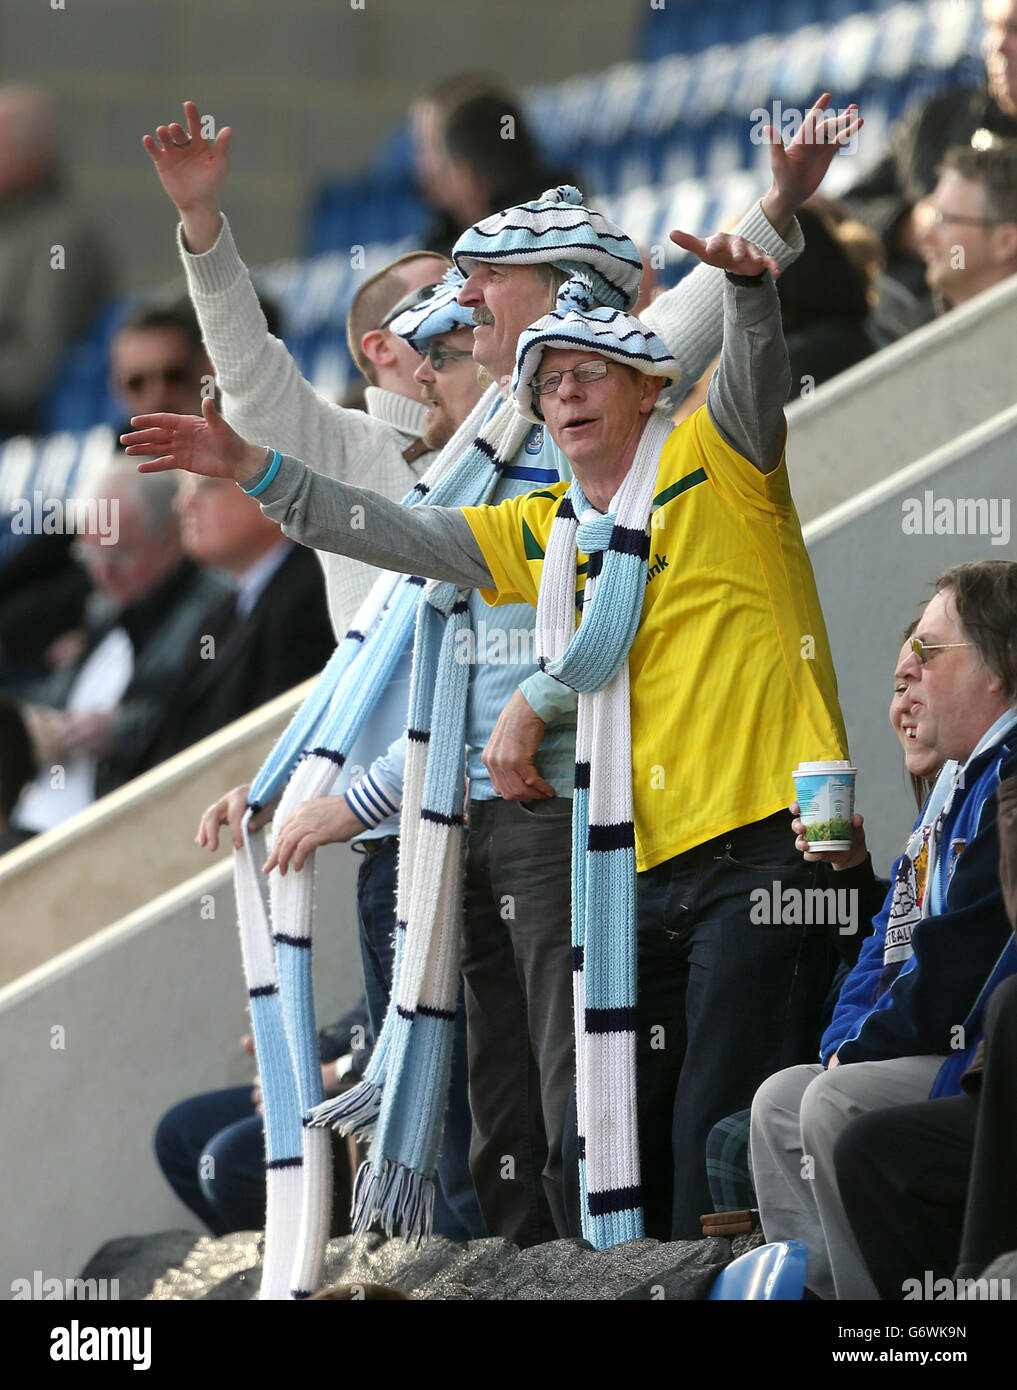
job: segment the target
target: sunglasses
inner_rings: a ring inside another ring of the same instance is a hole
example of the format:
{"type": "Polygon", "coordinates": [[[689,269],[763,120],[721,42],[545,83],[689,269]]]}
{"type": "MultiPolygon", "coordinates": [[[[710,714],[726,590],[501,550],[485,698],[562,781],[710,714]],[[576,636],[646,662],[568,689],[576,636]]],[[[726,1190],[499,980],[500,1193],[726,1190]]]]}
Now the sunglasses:
{"type": "Polygon", "coordinates": [[[917,637],[913,637],[909,639],[911,652],[917,657],[920,664],[925,665],[928,659],[927,653],[943,649],[955,647],[967,647],[975,645],[971,642],[936,644],[927,644],[917,637]]]}
{"type": "Polygon", "coordinates": [[[459,359],[468,357],[472,359],[473,355],[472,350],[456,350],[430,344],[427,349],[426,356],[433,369],[437,372],[441,372],[447,363],[459,359]]]}
{"type": "Polygon", "coordinates": [[[136,372],[122,379],[123,388],[130,394],[138,394],[151,380],[159,381],[166,386],[180,386],[188,383],[191,374],[188,367],[171,365],[146,372],[136,372]]]}
{"type": "Polygon", "coordinates": [[[431,299],[444,286],[440,280],[412,291],[400,299],[381,320],[379,328],[383,329],[388,327],[393,321],[403,313],[431,299]]]}

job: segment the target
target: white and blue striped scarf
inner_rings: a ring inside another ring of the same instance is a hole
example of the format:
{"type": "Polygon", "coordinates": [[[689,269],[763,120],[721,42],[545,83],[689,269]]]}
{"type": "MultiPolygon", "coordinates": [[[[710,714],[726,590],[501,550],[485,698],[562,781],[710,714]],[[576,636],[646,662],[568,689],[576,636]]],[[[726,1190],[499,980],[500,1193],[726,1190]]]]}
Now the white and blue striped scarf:
{"type": "MultiPolygon", "coordinates": [[[[375,585],[315,688],[274,747],[250,790],[244,849],[234,859],[242,944],[265,1112],[267,1181],[266,1245],[262,1298],[305,1297],[319,1282],[332,1209],[328,1132],[308,1122],[310,1111],[323,1100],[311,985],[313,855],[300,872],[272,873],[269,883],[272,929],[262,894],[263,835],[250,831],[250,816],[282,794],[275,814],[279,825],[302,801],[326,794],[408,641],[420,606],[422,627],[430,625],[430,615],[452,610],[452,634],[464,622],[453,586],[430,586],[428,603],[421,606],[422,579],[384,574],[375,585]]],[[[473,506],[485,502],[496,482],[500,464],[515,454],[529,427],[492,387],[404,502],[408,504],[473,506]]],[[[455,690],[437,706],[442,716],[435,745],[443,750],[457,746],[461,781],[468,665],[447,661],[455,690]]],[[[388,1074],[385,1059],[390,1057],[397,1075],[414,1064],[422,1029],[417,1028],[412,1047],[386,1027],[371,1068],[379,1086],[388,1074]]],[[[454,1017],[458,976],[458,957],[451,978],[446,970],[435,988],[436,1008],[454,1017]]],[[[411,741],[407,762],[404,826],[413,826],[415,747],[411,741]]],[[[458,844],[447,828],[446,856],[460,873],[458,844]]],[[[412,1150],[399,1136],[392,1147],[397,1161],[412,1150]]],[[[425,873],[436,862],[433,844],[419,866],[425,873]]],[[[405,877],[408,855],[404,830],[399,882],[405,877]]],[[[444,896],[439,895],[436,909],[444,924],[448,913],[444,896]]],[[[407,878],[404,895],[415,891],[407,878]]]]}
{"type": "Polygon", "coordinates": [[[673,425],[658,413],[651,413],[628,472],[607,514],[593,510],[575,481],[559,507],[550,531],[538,597],[536,639],[541,668],[579,692],[573,830],[573,975],[582,1224],[584,1236],[599,1250],[643,1234],[636,1096],[636,880],[628,662],[628,653],[642,616],[649,548],[649,521],[660,454],[673,425]],[[575,606],[577,552],[590,556],[581,619],[577,630],[575,606]]]}

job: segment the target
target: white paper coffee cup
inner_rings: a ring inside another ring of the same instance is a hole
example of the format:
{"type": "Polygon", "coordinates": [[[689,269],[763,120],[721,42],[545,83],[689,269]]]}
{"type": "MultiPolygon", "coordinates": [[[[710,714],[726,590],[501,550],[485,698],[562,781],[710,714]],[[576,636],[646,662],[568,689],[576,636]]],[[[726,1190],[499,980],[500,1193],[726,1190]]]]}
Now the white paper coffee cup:
{"type": "Polygon", "coordinates": [[[848,761],[804,761],[792,772],[800,808],[799,816],[811,851],[845,851],[850,849],[853,841],[853,823],[856,768],[848,761]]]}

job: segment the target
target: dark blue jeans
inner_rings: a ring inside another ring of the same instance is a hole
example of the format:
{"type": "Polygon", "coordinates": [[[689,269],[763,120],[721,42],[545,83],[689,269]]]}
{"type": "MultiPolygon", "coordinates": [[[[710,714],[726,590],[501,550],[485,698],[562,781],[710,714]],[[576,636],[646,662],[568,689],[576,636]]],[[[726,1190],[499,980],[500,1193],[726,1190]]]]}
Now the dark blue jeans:
{"type": "MultiPolygon", "coordinates": [[[[240,1230],[262,1230],[265,1223],[266,1190],[263,1121],[253,1108],[251,1084],[198,1095],[178,1103],[161,1118],[153,1142],[160,1167],[179,1198],[216,1236],[240,1230]]],[[[349,1232],[350,1176],[345,1140],[333,1135],[333,1213],[331,1235],[341,1235],[349,1232]]]]}
{"type": "Polygon", "coordinates": [[[784,810],[761,821],[738,828],[638,875],[638,1101],[646,1234],[665,1240],[699,1238],[701,1213],[712,1211],[705,1156],[708,1132],[717,1121],[749,1106],[756,1088],[770,1073],[814,1058],[816,1029],[835,962],[830,926],[752,922],[753,890],[811,889],[816,873],[795,849],[789,813],[784,810]]]}
{"type": "MultiPolygon", "coordinates": [[[[437,1171],[434,1213],[434,1230],[452,1239],[463,1241],[487,1235],[469,1168],[471,1117],[468,1096],[468,1069],[466,1045],[466,1018],[461,984],[455,1026],[449,1101],[437,1171]]],[[[376,1038],[380,1032],[389,1003],[393,972],[398,838],[390,836],[382,840],[354,843],[363,857],[359,872],[357,900],[361,950],[369,1017],[376,1038]]]]}
{"type": "Polygon", "coordinates": [[[204,1094],[182,1101],[164,1115],[155,1134],[156,1155],[162,1171],[181,1200],[216,1236],[239,1230],[262,1230],[265,1219],[265,1184],[263,1124],[251,1101],[252,1087],[248,1085],[204,1094]]]}

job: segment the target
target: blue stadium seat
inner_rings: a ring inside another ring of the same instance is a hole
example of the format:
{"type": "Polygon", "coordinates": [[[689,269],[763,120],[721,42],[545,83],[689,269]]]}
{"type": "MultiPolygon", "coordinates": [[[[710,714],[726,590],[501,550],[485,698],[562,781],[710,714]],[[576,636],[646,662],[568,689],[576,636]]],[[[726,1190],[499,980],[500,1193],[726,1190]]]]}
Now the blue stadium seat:
{"type": "Polygon", "coordinates": [[[708,1296],[708,1301],[793,1301],[803,1299],[807,1261],[807,1248],[800,1240],[767,1244],[749,1251],[735,1260],[723,1270],[714,1283],[708,1296]]]}
{"type": "MultiPolygon", "coordinates": [[[[830,193],[838,193],[876,157],[889,125],[911,104],[942,88],[979,79],[980,0],[953,0],[924,5],[883,0],[734,0],[668,0],[663,10],[649,9],[643,28],[642,59],[532,90],[524,100],[548,161],[574,167],[586,195],[599,202],[639,209],[632,233],[650,243],[687,218],[674,217],[675,202],[693,212],[691,231],[712,230],[737,211],[734,196],[755,196],[766,173],[766,151],[751,140],[752,114],[779,99],[786,107],[803,108],[823,89],[832,91],[834,108],[856,99],[866,120],[857,159],[837,159],[827,180],[830,193]]],[[[324,382],[337,383],[352,371],[343,341],[345,314],[364,271],[350,268],[351,252],[359,246],[375,268],[418,242],[430,214],[414,191],[411,139],[405,123],[384,142],[365,176],[330,183],[319,190],[308,226],[309,259],[266,271],[260,280],[281,305],[284,338],[301,361],[312,362],[324,382]]],[[[109,306],[68,357],[47,407],[45,421],[50,429],[77,429],[116,418],[105,380],[108,338],[126,302],[109,306]]],[[[678,278],[691,262],[676,255],[667,273],[678,278]]]]}

